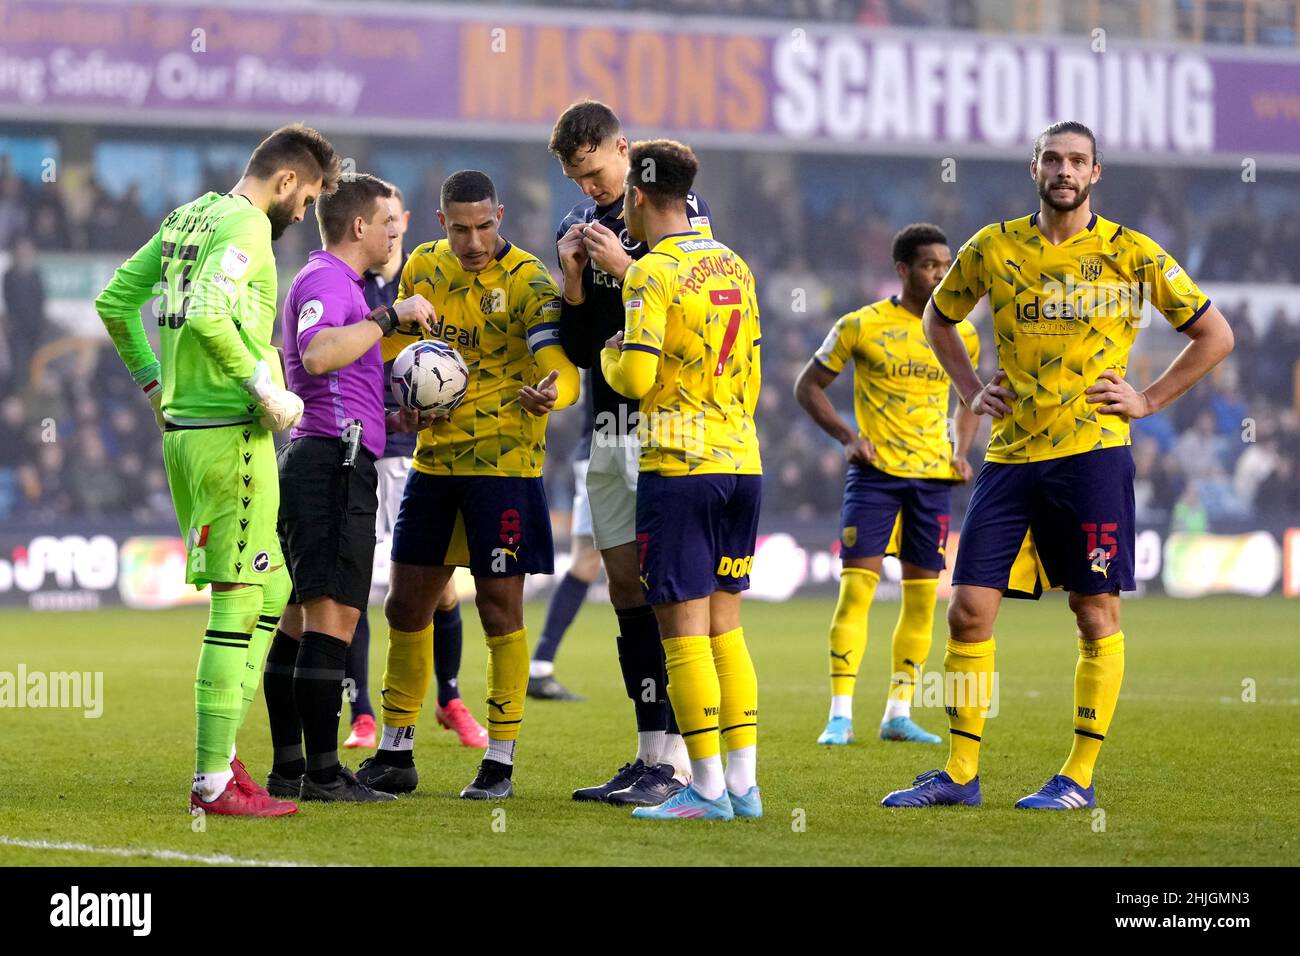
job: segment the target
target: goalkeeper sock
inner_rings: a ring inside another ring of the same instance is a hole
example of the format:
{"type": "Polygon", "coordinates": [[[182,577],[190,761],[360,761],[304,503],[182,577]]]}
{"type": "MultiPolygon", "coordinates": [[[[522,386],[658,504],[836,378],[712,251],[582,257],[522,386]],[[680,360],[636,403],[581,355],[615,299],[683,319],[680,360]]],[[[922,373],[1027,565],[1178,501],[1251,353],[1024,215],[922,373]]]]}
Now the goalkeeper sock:
{"type": "Polygon", "coordinates": [[[302,728],[293,694],[293,677],[299,650],[299,642],[282,630],[277,630],[266,659],[263,689],[268,714],[273,752],[273,772],[291,779],[299,777],[306,771],[302,745],[302,728]]]}
{"type": "Polygon", "coordinates": [[[1079,640],[1079,655],[1076,667],[1074,701],[1075,705],[1074,736],[1070,754],[1060,772],[1085,788],[1091,786],[1094,768],[1115,710],[1122,682],[1124,667],[1124,635],[1122,631],[1095,641],[1079,640]]]}
{"type": "Polygon", "coordinates": [[[487,696],[489,741],[517,741],[523,717],[529,659],[525,627],[503,635],[485,636],[488,652],[487,696]]]}
{"type": "Polygon", "coordinates": [[[205,795],[219,785],[212,797],[219,795],[229,778],[221,779],[222,775],[230,773],[231,754],[243,704],[242,685],[249,644],[262,602],[261,587],[246,586],[212,593],[208,623],[197,667],[195,683],[196,737],[196,773],[205,776],[205,795]]]}
{"type": "Polygon", "coordinates": [[[892,670],[884,720],[909,716],[915,689],[931,646],[938,582],[938,578],[903,579],[901,608],[891,643],[892,670]]]}
{"type": "Polygon", "coordinates": [[[461,664],[463,645],[463,625],[459,602],[448,610],[435,610],[432,643],[433,666],[437,684],[437,697],[438,705],[445,708],[452,700],[459,699],[458,676],[461,664]]]}
{"type": "Polygon", "coordinates": [[[862,568],[846,567],[842,569],[839,595],[829,635],[831,665],[832,717],[841,716],[851,717],[851,704],[858,670],[867,648],[869,611],[879,580],[878,573],[862,568]]]}
{"type": "Polygon", "coordinates": [[[963,643],[948,639],[945,657],[945,696],[952,695],[945,703],[950,725],[950,754],[944,769],[957,784],[966,784],[978,775],[979,752],[994,667],[995,641],[990,639],[975,643],[963,643]]]}
{"type": "Polygon", "coordinates": [[[282,566],[268,574],[260,587],[262,594],[262,607],[249,644],[242,686],[243,700],[239,725],[242,728],[257,691],[263,672],[263,665],[277,628],[281,616],[287,604],[292,587],[289,571],[282,566]]]}
{"type": "Polygon", "coordinates": [[[342,684],[345,675],[347,642],[320,632],[306,631],[301,638],[293,679],[294,697],[303,731],[307,775],[315,782],[327,783],[338,774],[340,767],[337,750],[342,684]]]}

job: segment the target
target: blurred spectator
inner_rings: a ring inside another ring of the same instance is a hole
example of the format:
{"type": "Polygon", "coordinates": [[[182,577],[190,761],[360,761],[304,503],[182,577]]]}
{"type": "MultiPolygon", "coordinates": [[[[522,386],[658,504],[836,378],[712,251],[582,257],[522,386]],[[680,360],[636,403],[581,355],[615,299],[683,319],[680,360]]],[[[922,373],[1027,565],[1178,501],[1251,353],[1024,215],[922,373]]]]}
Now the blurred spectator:
{"type": "Polygon", "coordinates": [[[1281,458],[1277,440],[1271,434],[1255,442],[1248,444],[1237,461],[1233,477],[1233,490],[1244,509],[1249,510],[1253,508],[1258,490],[1281,465],[1281,458]]]}
{"type": "Polygon", "coordinates": [[[29,211],[24,198],[24,183],[12,169],[8,156],[0,155],[0,249],[9,248],[17,238],[26,234],[29,220],[29,211]]]}
{"type": "Polygon", "coordinates": [[[106,516],[120,511],[125,503],[122,497],[126,488],[120,461],[110,462],[104,443],[93,423],[87,423],[88,427],[78,428],[74,459],[68,469],[68,479],[78,514],[94,517],[106,516]]]}
{"type": "Polygon", "coordinates": [[[45,311],[46,298],[44,284],[38,265],[36,248],[29,238],[21,237],[13,245],[12,262],[3,279],[3,291],[5,310],[3,333],[6,340],[9,370],[7,387],[17,391],[28,382],[30,361],[44,338],[46,324],[45,311]]]}
{"type": "Polygon", "coordinates": [[[1221,477],[1223,473],[1223,463],[1227,454],[1228,440],[1217,431],[1217,423],[1213,411],[1207,409],[1198,415],[1194,428],[1181,435],[1173,451],[1183,472],[1192,479],[1205,479],[1221,477]]]}

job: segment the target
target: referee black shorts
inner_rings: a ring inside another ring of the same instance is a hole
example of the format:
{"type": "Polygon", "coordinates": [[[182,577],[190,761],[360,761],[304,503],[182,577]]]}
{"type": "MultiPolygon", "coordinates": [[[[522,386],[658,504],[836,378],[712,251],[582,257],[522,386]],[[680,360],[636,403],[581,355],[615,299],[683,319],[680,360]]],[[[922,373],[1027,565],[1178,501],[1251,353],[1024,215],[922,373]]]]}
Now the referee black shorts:
{"type": "Polygon", "coordinates": [[[365,449],[359,449],[353,467],[343,468],[340,441],[321,437],[301,437],[283,446],[278,453],[280,482],[279,535],[293,583],[290,603],[300,604],[322,595],[365,612],[370,589],[376,540],[377,476],[375,461],[365,449]]]}

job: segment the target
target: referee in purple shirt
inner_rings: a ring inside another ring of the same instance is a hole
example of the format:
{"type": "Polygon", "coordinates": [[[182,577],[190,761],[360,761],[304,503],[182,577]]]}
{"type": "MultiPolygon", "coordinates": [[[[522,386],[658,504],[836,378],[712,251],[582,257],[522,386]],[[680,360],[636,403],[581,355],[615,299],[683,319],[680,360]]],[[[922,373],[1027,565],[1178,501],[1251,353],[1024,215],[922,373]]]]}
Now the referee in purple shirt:
{"type": "Polygon", "coordinates": [[[304,401],[305,413],[279,454],[281,501],[278,529],[295,588],[267,657],[264,685],[274,751],[267,792],[302,800],[376,802],[393,798],[358,783],[350,770],[340,764],[337,751],[338,720],[348,646],[368,602],[375,544],[377,458],[383,453],[388,429],[409,430],[422,426],[407,412],[386,416],[384,402],[386,383],[379,340],[403,324],[428,328],[436,313],[421,295],[371,309],[364,296],[362,275],[386,262],[399,233],[389,202],[394,187],[373,176],[356,174],[317,202],[317,216],[324,248],[313,252],[288,291],[283,322],[286,383],[304,401]]]}

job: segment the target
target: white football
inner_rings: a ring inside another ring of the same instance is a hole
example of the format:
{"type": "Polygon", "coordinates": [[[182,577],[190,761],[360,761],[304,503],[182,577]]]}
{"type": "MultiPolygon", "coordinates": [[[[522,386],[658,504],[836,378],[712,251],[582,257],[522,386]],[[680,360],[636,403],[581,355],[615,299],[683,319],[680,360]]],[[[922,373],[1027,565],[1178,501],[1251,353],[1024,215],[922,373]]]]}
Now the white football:
{"type": "Polygon", "coordinates": [[[422,413],[448,414],[462,403],[468,387],[468,374],[465,362],[456,349],[441,341],[428,339],[416,342],[406,347],[394,360],[391,375],[391,388],[395,399],[401,407],[422,413]]]}

